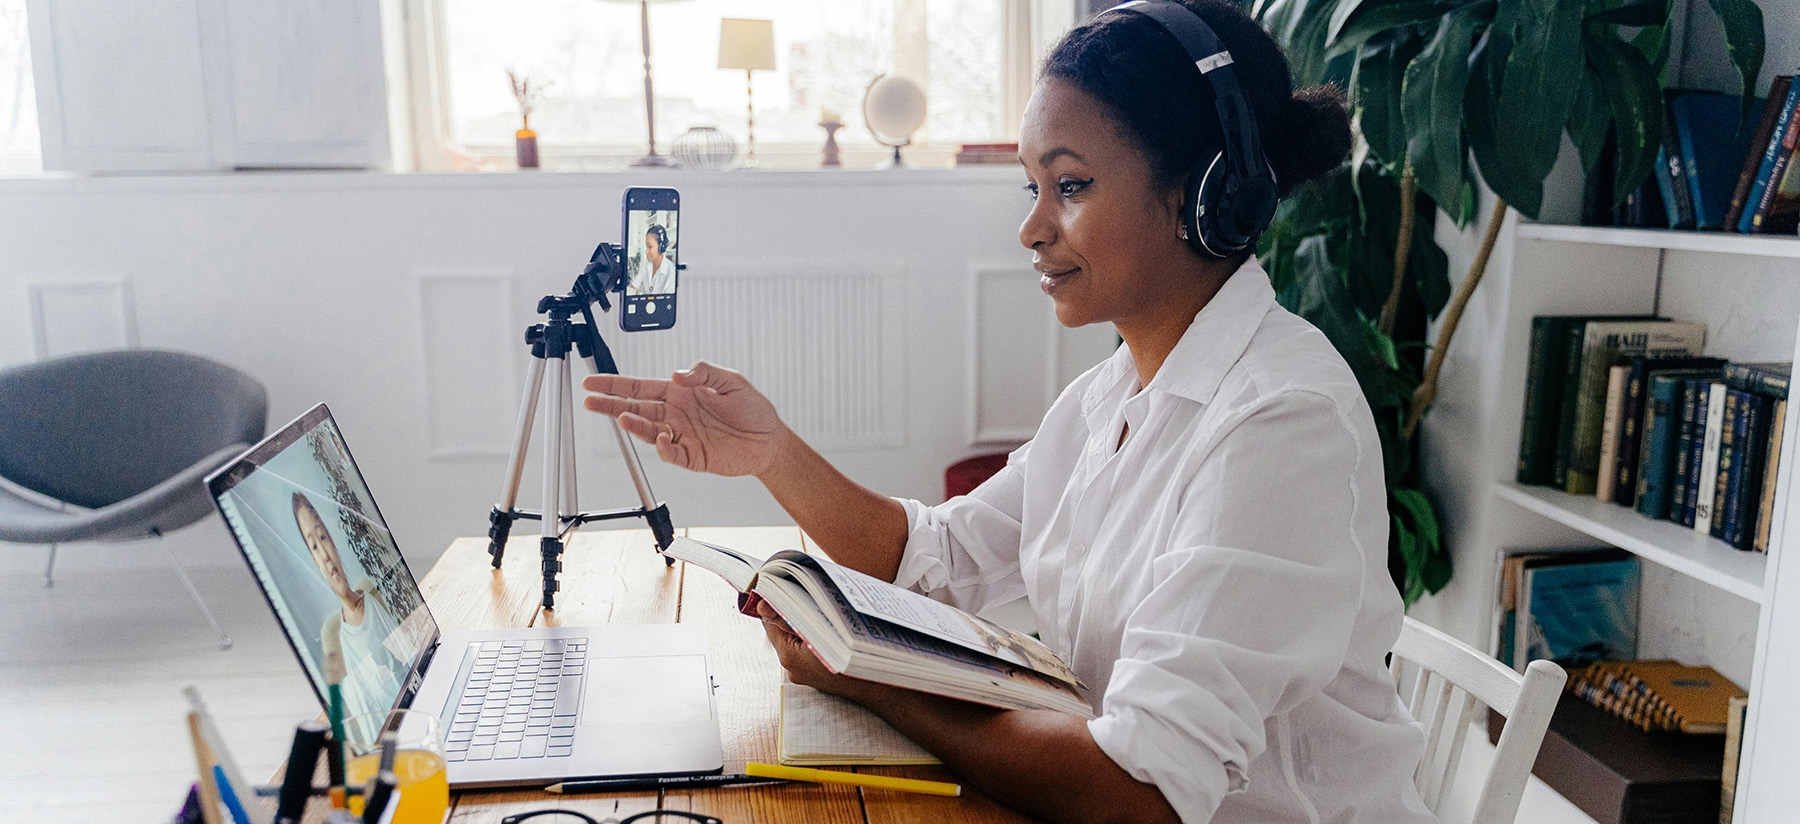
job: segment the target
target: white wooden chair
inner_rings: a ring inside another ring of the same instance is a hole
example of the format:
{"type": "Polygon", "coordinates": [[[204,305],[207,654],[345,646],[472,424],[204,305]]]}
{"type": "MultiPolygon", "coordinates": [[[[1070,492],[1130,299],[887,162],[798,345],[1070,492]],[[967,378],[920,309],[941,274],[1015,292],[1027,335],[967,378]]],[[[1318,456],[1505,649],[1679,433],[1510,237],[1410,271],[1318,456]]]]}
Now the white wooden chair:
{"type": "Polygon", "coordinates": [[[1560,666],[1545,660],[1533,661],[1523,675],[1451,636],[1407,616],[1389,664],[1402,699],[1427,732],[1426,749],[1414,778],[1425,804],[1437,815],[1451,792],[1470,725],[1483,705],[1507,717],[1492,763],[1469,824],[1513,824],[1531,769],[1568,675],[1560,666]]]}

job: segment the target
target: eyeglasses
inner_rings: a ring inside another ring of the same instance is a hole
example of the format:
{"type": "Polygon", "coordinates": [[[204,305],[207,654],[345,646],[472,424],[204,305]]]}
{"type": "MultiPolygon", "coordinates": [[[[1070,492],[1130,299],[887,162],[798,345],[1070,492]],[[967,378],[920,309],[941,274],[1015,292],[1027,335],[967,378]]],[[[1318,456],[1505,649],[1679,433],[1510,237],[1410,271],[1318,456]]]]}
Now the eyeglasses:
{"type": "Polygon", "coordinates": [[[691,821],[703,824],[725,824],[721,819],[711,816],[682,811],[649,811],[635,814],[623,819],[609,817],[603,820],[597,820],[583,813],[571,810],[559,809],[545,809],[504,817],[501,824],[516,824],[539,816],[562,815],[570,816],[587,824],[671,824],[678,821],[691,821]]]}

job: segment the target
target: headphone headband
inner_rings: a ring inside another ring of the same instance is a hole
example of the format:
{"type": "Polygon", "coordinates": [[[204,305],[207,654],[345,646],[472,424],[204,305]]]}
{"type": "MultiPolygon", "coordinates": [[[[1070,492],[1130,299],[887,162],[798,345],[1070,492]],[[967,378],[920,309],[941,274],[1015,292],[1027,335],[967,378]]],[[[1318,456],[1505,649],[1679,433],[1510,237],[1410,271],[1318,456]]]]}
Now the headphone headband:
{"type": "Polygon", "coordinates": [[[1233,58],[1211,27],[1194,11],[1171,0],[1131,0],[1102,12],[1101,16],[1118,13],[1147,17],[1175,39],[1213,90],[1222,133],[1224,168],[1219,168],[1218,158],[1204,159],[1192,182],[1183,218],[1189,225],[1189,239],[1196,250],[1209,257],[1226,258],[1252,247],[1271,220],[1278,197],[1272,169],[1261,149],[1255,117],[1236,77],[1233,58]]]}

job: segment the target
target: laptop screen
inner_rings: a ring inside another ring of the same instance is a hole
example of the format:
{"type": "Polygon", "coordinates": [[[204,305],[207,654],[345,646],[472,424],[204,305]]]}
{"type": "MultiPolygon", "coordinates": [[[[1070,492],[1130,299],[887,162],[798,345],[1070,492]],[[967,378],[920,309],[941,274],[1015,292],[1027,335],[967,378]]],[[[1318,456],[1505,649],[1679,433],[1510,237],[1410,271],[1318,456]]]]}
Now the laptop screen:
{"type": "Polygon", "coordinates": [[[386,524],[330,413],[322,403],[208,479],[209,489],[321,700],[325,697],[324,639],[335,635],[343,652],[345,672],[341,687],[350,742],[371,742],[385,714],[396,705],[422,655],[437,638],[438,630],[386,524]]]}

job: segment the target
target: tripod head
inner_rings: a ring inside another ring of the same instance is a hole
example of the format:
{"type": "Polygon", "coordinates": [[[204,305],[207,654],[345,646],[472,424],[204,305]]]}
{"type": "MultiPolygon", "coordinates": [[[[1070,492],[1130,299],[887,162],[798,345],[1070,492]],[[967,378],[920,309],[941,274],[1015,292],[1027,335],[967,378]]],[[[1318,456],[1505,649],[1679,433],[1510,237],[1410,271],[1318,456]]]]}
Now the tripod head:
{"type": "Polygon", "coordinates": [[[625,289],[627,277],[622,248],[614,244],[603,242],[597,246],[583,270],[571,288],[570,297],[582,299],[584,303],[599,303],[603,311],[610,311],[611,305],[606,295],[610,292],[621,292],[625,289]]]}

